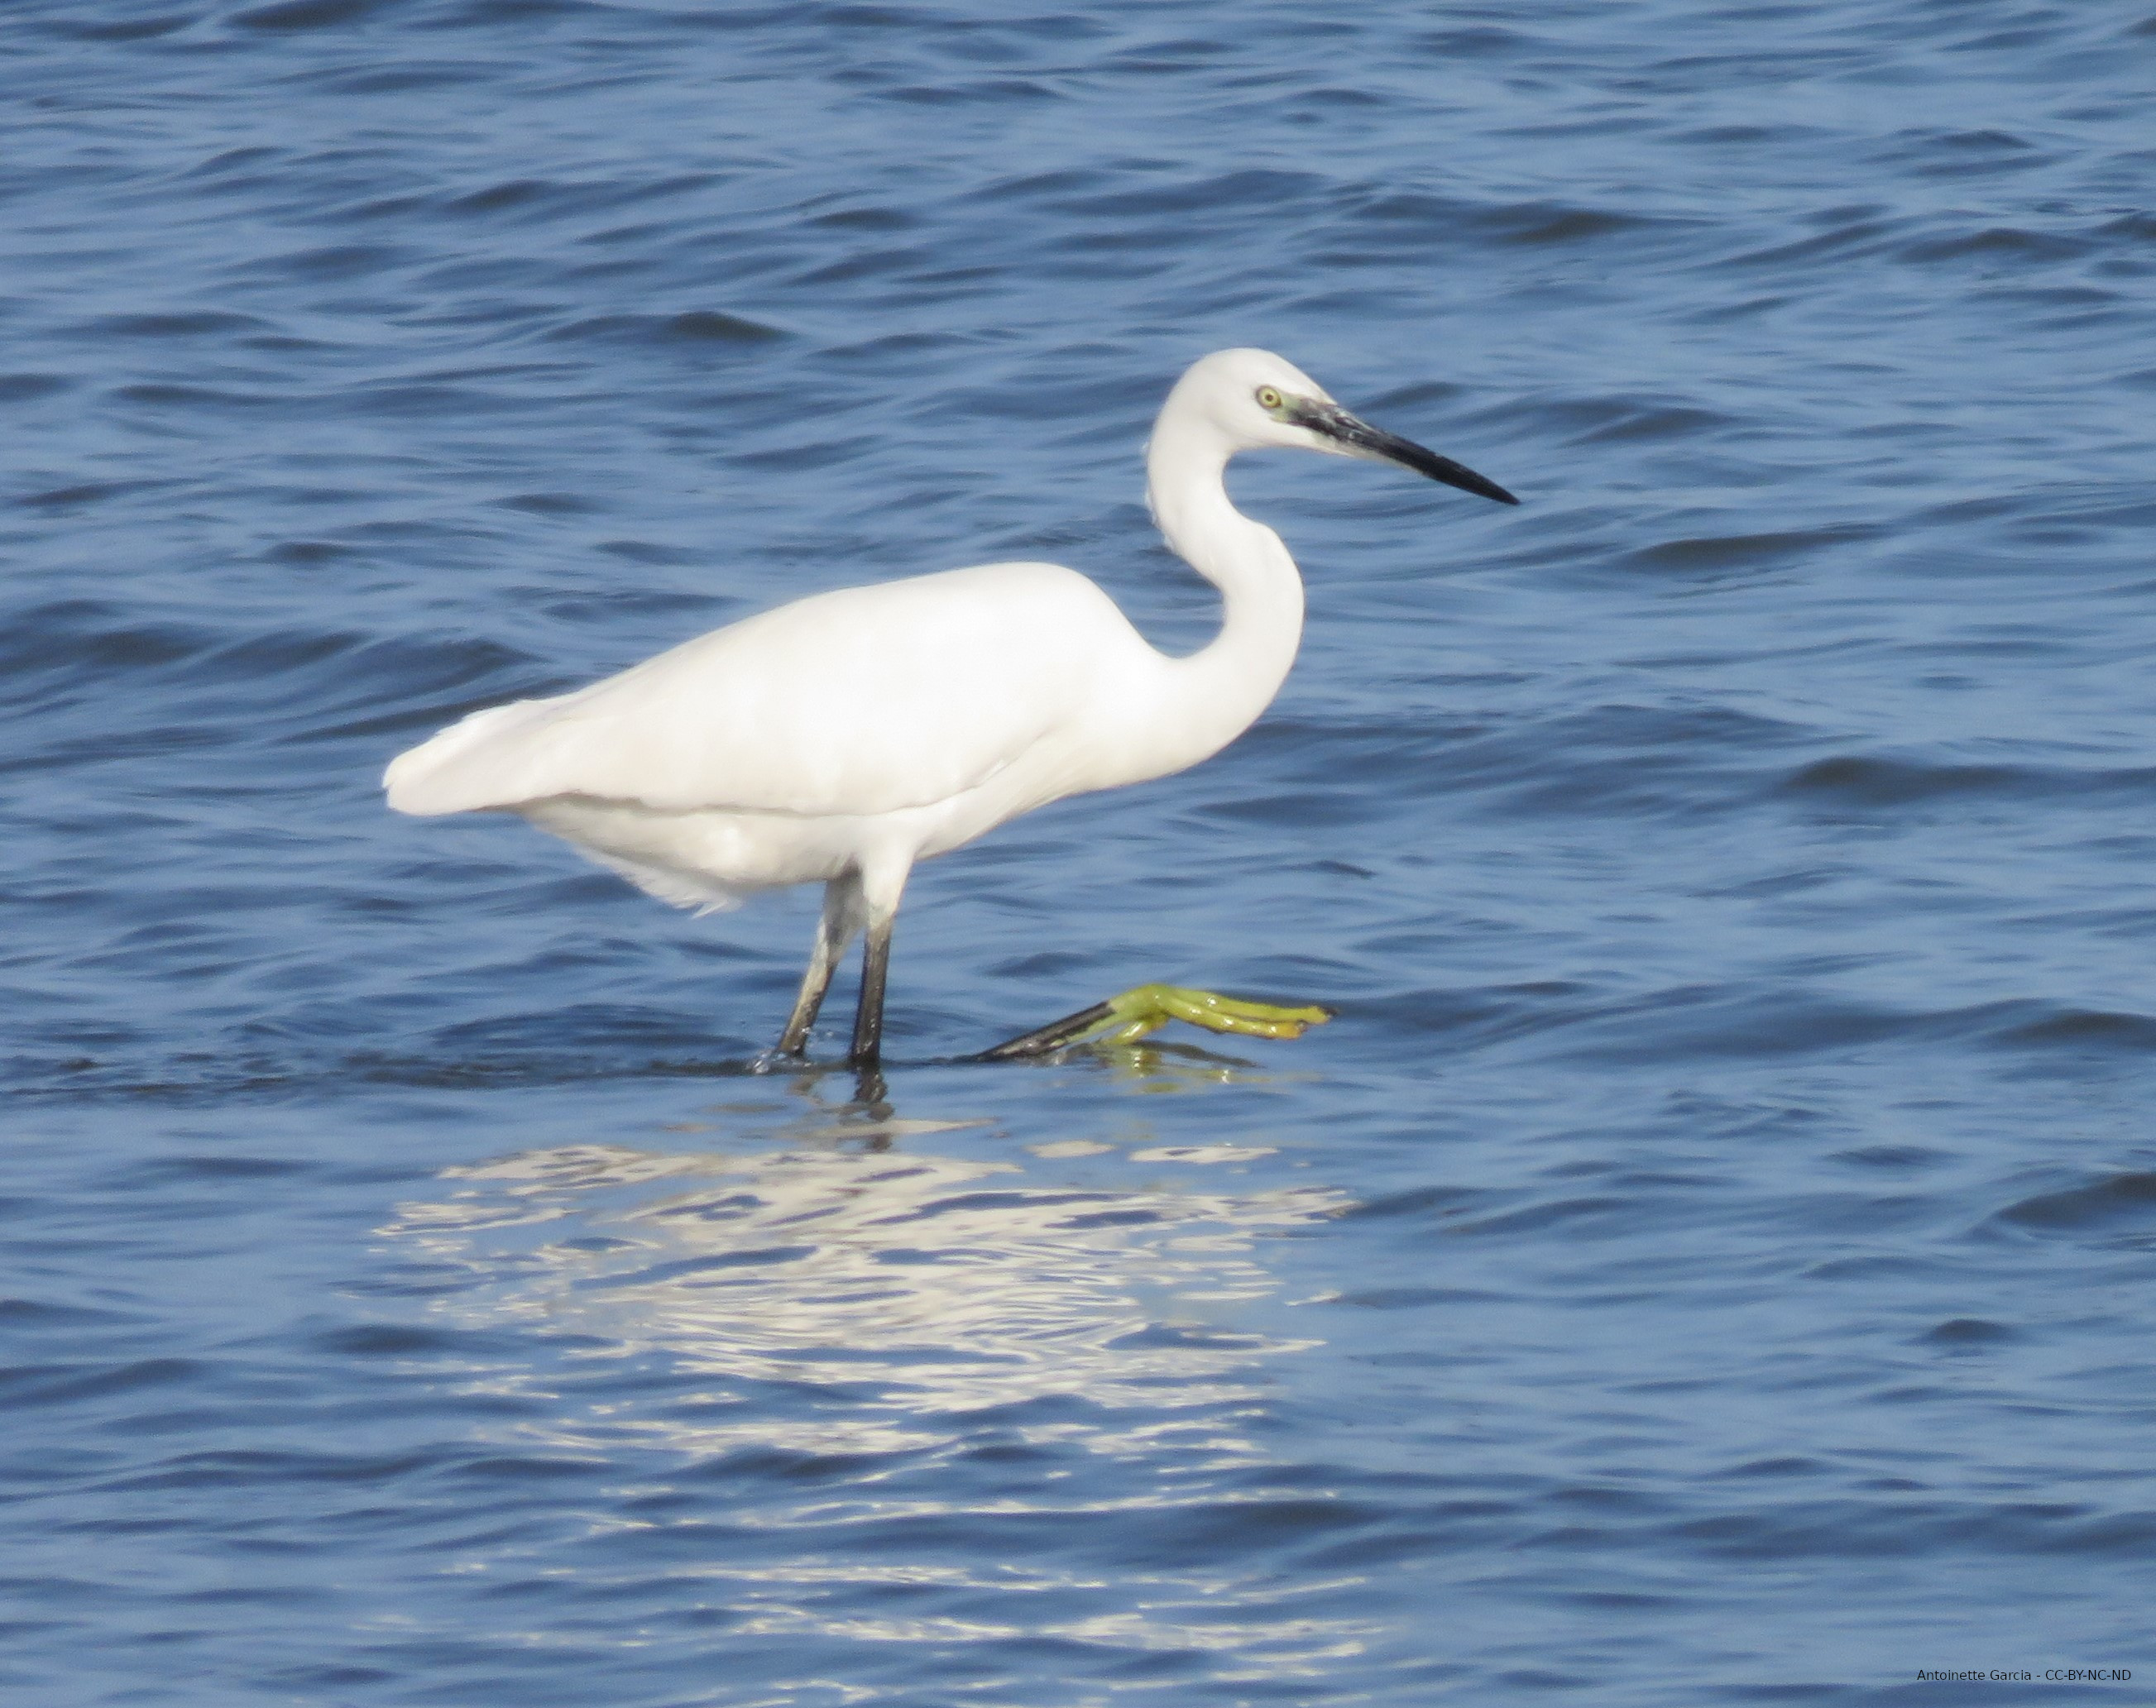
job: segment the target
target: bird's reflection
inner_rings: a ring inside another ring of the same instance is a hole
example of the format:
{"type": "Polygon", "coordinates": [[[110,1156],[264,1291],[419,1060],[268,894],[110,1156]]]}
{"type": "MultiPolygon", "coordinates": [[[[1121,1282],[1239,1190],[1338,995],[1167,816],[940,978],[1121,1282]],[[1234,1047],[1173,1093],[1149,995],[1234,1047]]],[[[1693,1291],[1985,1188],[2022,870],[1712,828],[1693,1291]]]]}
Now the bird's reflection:
{"type": "Polygon", "coordinates": [[[575,1336],[592,1356],[660,1356],[681,1374],[719,1378],[722,1390],[692,1423],[680,1415],[561,1417],[558,1432],[586,1439],[631,1428],[700,1453],[754,1444],[837,1450],[870,1450],[947,1437],[960,1414],[1059,1395],[1118,1410],[1183,1413],[1248,1398],[1256,1366],[1298,1345],[1255,1308],[1277,1285],[1259,1256],[1263,1235],[1332,1215],[1346,1201],[1321,1187],[1250,1184],[1239,1169],[1271,1153],[1246,1144],[1141,1148],[1118,1159],[1111,1145],[1054,1138],[1027,1146],[955,1139],[966,1123],[900,1116],[880,1075],[848,1072],[774,1078],[764,1099],[706,1111],[695,1150],[598,1141],[531,1150],[445,1172],[444,1197],[404,1206],[392,1232],[465,1276],[439,1305],[467,1325],[521,1321],[575,1336]]]}

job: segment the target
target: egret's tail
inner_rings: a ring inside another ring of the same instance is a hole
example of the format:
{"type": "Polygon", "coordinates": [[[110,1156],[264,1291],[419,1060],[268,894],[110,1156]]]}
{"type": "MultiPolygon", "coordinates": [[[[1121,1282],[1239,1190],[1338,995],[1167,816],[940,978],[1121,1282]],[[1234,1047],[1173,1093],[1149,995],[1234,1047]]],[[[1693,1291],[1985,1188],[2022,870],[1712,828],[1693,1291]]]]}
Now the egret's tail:
{"type": "Polygon", "coordinates": [[[382,779],[390,808],[403,813],[425,816],[512,807],[522,798],[513,792],[513,767],[502,765],[499,757],[504,741],[543,721],[557,701],[535,699],[477,710],[393,760],[382,779]]]}

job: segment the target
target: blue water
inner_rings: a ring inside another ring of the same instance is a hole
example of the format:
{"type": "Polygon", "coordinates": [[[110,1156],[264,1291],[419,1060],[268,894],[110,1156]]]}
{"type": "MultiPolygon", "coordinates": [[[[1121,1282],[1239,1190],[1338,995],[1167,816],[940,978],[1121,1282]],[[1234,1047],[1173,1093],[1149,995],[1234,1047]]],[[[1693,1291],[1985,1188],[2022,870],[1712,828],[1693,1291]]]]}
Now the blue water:
{"type": "Polygon", "coordinates": [[[0,1685],[23,1703],[1073,1708],[1077,1705],[2156,1701],[2156,785],[2150,425],[2156,418],[2156,15],[2140,4],[1604,0],[1467,8],[389,0],[13,0],[0,19],[0,592],[7,1124],[0,1289],[0,1685]],[[1234,487],[1303,561],[1312,620],[1295,675],[1253,733],[1189,774],[1054,808],[916,874],[896,942],[886,1107],[860,1106],[844,1075],[750,1072],[784,1017],[814,916],[806,895],[703,921],[667,911],[515,821],[397,819],[376,788],[388,757],[470,706],[568,686],[807,591],[1008,556],[1055,557],[1096,575],[1163,645],[1199,644],[1216,608],[1147,523],[1138,454],[1154,408],[1187,361],[1236,342],[1276,347],[1354,408],[1519,491],[1512,511],[1366,464],[1251,458],[1234,487]],[[997,1037],[1152,977],[1337,1005],[1296,1044],[1178,1043],[1032,1067],[951,1064],[997,1037]],[[1917,1684],[1918,1670],[1999,1669],[2031,1682],[1917,1684]]]}

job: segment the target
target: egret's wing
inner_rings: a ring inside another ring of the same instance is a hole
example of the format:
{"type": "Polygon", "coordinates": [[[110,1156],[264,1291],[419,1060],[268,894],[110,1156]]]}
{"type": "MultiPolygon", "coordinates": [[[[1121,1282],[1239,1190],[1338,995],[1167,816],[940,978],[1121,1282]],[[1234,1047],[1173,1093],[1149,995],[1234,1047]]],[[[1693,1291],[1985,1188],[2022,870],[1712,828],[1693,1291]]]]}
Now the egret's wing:
{"type": "Polygon", "coordinates": [[[658,810],[735,809],[819,815],[880,813],[946,799],[988,780],[1066,718],[1091,690],[1086,664],[1106,620],[1130,635],[1113,603],[1086,579],[1051,565],[999,564],[815,596],[698,638],[613,677],[567,695],[480,710],[393,762],[384,778],[392,807],[421,815],[511,807],[567,794],[632,802],[658,810]]]}

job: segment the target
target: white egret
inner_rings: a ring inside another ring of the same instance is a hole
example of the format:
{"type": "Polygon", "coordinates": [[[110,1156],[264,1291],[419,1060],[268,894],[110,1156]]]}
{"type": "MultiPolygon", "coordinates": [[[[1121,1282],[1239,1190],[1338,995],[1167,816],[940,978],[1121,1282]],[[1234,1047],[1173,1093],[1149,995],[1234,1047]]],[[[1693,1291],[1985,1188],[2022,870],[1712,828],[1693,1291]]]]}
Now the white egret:
{"type": "MultiPolygon", "coordinates": [[[[1208,758],[1250,726],[1274,697],[1296,654],[1305,605],[1301,577],[1277,534],[1234,509],[1223,483],[1226,463],[1240,450],[1282,447],[1383,460],[1504,504],[1513,495],[1464,466],[1358,420],[1283,358],[1239,348],[1206,356],[1182,376],[1161,410],[1147,449],[1148,503],[1171,547],[1222,593],[1223,624],[1212,643],[1181,659],[1152,648],[1092,580],[1047,562],[997,563],[811,596],[701,636],[579,691],[479,710],[396,758],[383,778],[391,808],[418,816],[487,811],[516,813],[666,902],[711,910],[764,889],[821,880],[827,887],[814,948],[778,1051],[800,1055],[836,966],[857,934],[867,933],[850,1060],[861,1067],[877,1060],[892,924],[911,867],[1059,798],[1163,777],[1208,758]]],[[[1291,1036],[1325,1011],[1278,1009],[1153,986],[1075,1018],[1134,1036],[1173,1013],[1223,1029],[1291,1036]]],[[[1084,1027],[1064,1023],[1032,1039],[1075,1036],[1084,1027]]]]}

